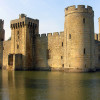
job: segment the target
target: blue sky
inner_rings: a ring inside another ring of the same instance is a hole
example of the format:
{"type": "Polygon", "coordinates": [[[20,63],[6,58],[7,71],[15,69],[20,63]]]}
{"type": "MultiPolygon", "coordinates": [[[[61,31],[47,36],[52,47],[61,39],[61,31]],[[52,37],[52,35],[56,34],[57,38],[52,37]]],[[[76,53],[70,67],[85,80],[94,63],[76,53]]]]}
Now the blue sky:
{"type": "Polygon", "coordinates": [[[93,7],[94,13],[94,19],[95,29],[95,33],[98,33],[98,19],[100,16],[100,0],[0,0],[0,19],[3,19],[4,21],[5,37],[7,39],[11,36],[10,23],[11,20],[16,19],[19,17],[19,14],[24,13],[29,17],[33,18],[34,19],[39,19],[40,26],[39,27],[39,32],[40,34],[45,33],[55,32],[59,32],[64,30],[64,8],[68,7],[66,6],[77,5],[86,5],[86,6],[88,5],[93,7]]]}

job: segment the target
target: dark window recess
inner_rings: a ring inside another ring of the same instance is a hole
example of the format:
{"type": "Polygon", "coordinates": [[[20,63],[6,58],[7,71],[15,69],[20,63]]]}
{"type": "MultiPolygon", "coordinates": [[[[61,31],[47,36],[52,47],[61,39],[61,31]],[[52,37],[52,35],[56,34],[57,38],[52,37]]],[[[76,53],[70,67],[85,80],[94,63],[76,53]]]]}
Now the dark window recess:
{"type": "Polygon", "coordinates": [[[8,65],[13,65],[13,55],[11,54],[12,55],[8,55],[8,65]]]}
{"type": "Polygon", "coordinates": [[[69,66],[70,68],[70,65],[69,66]]]}
{"type": "Polygon", "coordinates": [[[64,67],[64,64],[62,64],[62,67],[64,67]]]}
{"type": "Polygon", "coordinates": [[[69,34],[69,39],[71,39],[71,34],[69,34]]]}
{"type": "Polygon", "coordinates": [[[18,26],[19,28],[19,24],[18,22],[18,26]]]}
{"type": "Polygon", "coordinates": [[[84,47],[84,54],[86,54],[86,51],[84,47]]]}
{"type": "Polygon", "coordinates": [[[62,43],[62,48],[63,46],[63,41],[62,43]]]}
{"type": "Polygon", "coordinates": [[[63,59],[63,56],[61,56],[61,59],[63,59]]]}
{"type": "Polygon", "coordinates": [[[19,45],[17,43],[17,49],[19,49],[19,45]]]}
{"type": "Polygon", "coordinates": [[[52,58],[50,56],[50,52],[51,52],[49,48],[47,51],[47,59],[48,59],[52,58]]]}
{"type": "Polygon", "coordinates": [[[19,31],[17,31],[17,35],[19,35],[19,31]]]}
{"type": "Polygon", "coordinates": [[[15,26],[16,26],[17,29],[17,22],[15,26]]]}
{"type": "Polygon", "coordinates": [[[98,57],[98,61],[100,62],[100,54],[98,57]]]}
{"type": "Polygon", "coordinates": [[[85,23],[85,18],[83,18],[83,23],[85,23]]]}
{"type": "Polygon", "coordinates": [[[4,41],[4,39],[1,39],[1,41],[4,41]]]}
{"type": "Polygon", "coordinates": [[[23,26],[24,28],[24,22],[22,22],[23,26]]]}
{"type": "Polygon", "coordinates": [[[85,67],[86,69],[86,65],[85,63],[85,67]]]}
{"type": "Polygon", "coordinates": [[[98,50],[100,53],[100,45],[98,45],[98,50]]]}

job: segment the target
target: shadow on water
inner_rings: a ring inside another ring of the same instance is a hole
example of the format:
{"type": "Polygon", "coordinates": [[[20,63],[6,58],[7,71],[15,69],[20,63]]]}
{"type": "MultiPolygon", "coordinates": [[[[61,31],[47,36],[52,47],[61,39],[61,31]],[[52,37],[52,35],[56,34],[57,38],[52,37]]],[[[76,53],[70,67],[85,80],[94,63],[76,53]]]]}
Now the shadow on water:
{"type": "Polygon", "coordinates": [[[4,71],[0,71],[1,76],[0,77],[0,100],[99,100],[100,96],[99,97],[100,91],[100,73],[72,73],[54,72],[39,72],[25,71],[21,72],[21,71],[12,72],[4,71]]]}

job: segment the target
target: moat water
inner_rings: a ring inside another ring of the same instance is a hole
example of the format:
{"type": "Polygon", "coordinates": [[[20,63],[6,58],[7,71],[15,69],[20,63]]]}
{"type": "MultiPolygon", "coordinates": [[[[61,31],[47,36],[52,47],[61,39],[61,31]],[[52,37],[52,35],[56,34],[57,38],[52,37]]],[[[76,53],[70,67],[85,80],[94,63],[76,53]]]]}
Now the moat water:
{"type": "Polygon", "coordinates": [[[18,71],[12,72],[4,71],[0,71],[0,100],[100,100],[100,72],[92,73],[72,73],[54,72],[44,72],[38,71],[40,72],[34,71],[18,71]]]}

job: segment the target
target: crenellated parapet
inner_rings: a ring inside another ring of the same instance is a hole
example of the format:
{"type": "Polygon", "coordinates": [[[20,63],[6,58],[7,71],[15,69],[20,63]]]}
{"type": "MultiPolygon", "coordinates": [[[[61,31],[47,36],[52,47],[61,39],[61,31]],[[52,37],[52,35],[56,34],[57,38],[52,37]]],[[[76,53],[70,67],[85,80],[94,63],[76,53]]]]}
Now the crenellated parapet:
{"type": "Polygon", "coordinates": [[[11,21],[10,25],[11,29],[15,28],[13,29],[21,28],[25,26],[27,26],[29,28],[37,28],[39,24],[39,20],[37,19],[33,19],[28,17],[24,14],[20,14],[22,15],[19,15],[19,19],[13,20],[11,21]]]}
{"type": "Polygon", "coordinates": [[[68,6],[70,7],[65,8],[65,16],[72,13],[87,13],[94,14],[94,12],[91,6],[84,7],[86,6],[84,5],[78,5],[77,8],[74,4],[73,6],[68,6]]]}
{"type": "Polygon", "coordinates": [[[40,35],[41,34],[39,34],[34,35],[38,38],[44,38],[51,37],[55,37],[62,36],[64,32],[55,32],[51,33],[46,33],[48,34],[44,33],[40,35]]]}

